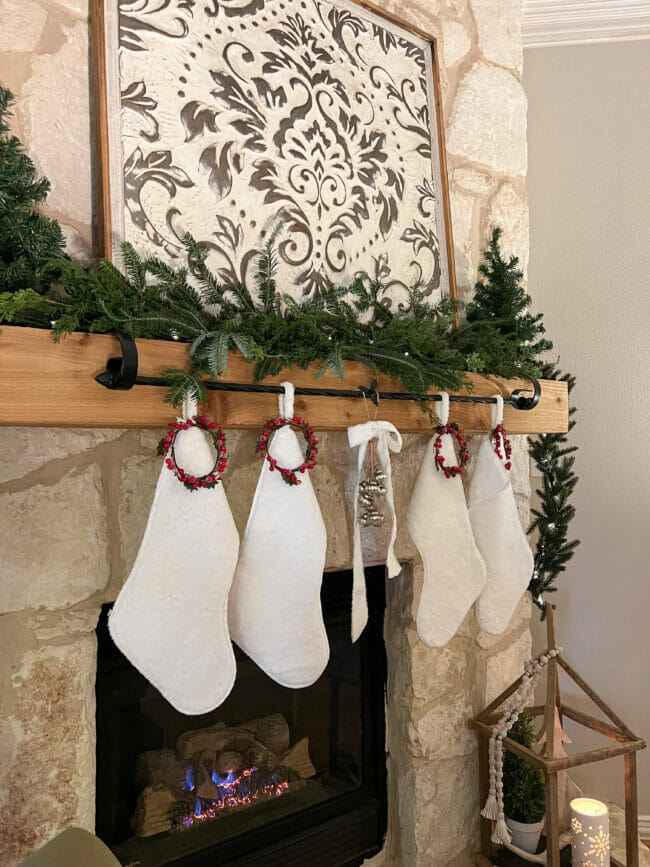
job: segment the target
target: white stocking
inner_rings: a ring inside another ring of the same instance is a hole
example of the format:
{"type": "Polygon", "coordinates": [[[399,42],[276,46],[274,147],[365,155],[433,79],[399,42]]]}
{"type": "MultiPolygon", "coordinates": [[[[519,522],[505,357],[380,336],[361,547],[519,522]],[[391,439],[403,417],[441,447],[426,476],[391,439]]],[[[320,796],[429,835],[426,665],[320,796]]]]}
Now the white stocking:
{"type": "MultiPolygon", "coordinates": [[[[232,689],[236,673],[235,660],[227,625],[227,599],[237,559],[239,539],[222,484],[210,489],[188,490],[163,463],[144,536],[132,570],[117,599],[109,619],[110,633],[117,646],[177,710],[185,714],[205,714],[222,703],[232,689]]],[[[195,426],[177,434],[174,448],[179,465],[199,476],[209,472],[215,462],[204,432],[195,426]]],[[[183,407],[187,417],[196,413],[196,403],[183,407]]]]}
{"type": "MultiPolygon", "coordinates": [[[[402,439],[398,431],[391,423],[384,421],[371,421],[348,428],[348,440],[351,447],[358,447],[358,484],[361,478],[368,447],[371,440],[377,439],[377,458],[382,470],[386,475],[386,500],[392,524],[386,558],[387,573],[389,578],[395,577],[401,571],[401,567],[394,554],[394,545],[397,532],[392,483],[390,451],[399,452],[402,446],[402,439]]],[[[358,492],[355,488],[354,511],[353,594],[352,599],[352,642],[356,641],[362,633],[367,623],[368,613],[364,567],[358,511],[358,492]]]]}
{"type": "MultiPolygon", "coordinates": [[[[477,618],[481,629],[490,634],[499,635],[505,630],[516,607],[531,579],[534,564],[533,555],[520,522],[509,474],[496,454],[488,437],[481,443],[468,493],[469,513],[476,542],[487,566],[487,582],[477,602],[477,618]]],[[[492,409],[492,428],[503,422],[503,399],[496,394],[497,404],[492,409]]]]}
{"type": "MultiPolygon", "coordinates": [[[[434,647],[442,647],[452,638],[485,584],[485,565],[474,540],[460,476],[445,477],[444,472],[437,470],[434,458],[434,436],[428,444],[407,510],[407,526],[421,556],[424,570],[424,578],[417,616],[418,633],[425,644],[434,647]]],[[[456,465],[456,459],[452,435],[447,434],[442,437],[441,454],[447,465],[456,465]]],[[[442,400],[439,415],[442,425],[447,423],[449,411],[449,394],[441,392],[442,400]]]]}
{"type": "MultiPolygon", "coordinates": [[[[284,686],[298,688],[309,686],[320,677],[329,659],[329,646],[322,615],[320,595],[326,550],[326,530],[308,471],[301,475],[301,484],[293,487],[284,482],[279,472],[271,472],[268,462],[264,460],[247,524],[230,596],[229,619],[233,639],[246,654],[275,681],[284,686]]],[[[302,465],[305,450],[293,430],[287,426],[275,431],[268,451],[280,466],[293,468],[302,465]]],[[[279,398],[280,417],[292,418],[294,385],[284,382],[285,395],[279,398]]]]}

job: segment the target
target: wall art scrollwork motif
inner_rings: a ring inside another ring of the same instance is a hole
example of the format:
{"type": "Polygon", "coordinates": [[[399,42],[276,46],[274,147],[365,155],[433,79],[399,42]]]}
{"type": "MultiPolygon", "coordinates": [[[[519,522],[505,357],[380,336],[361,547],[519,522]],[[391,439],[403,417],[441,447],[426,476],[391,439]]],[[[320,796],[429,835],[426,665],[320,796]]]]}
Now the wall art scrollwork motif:
{"type": "Polygon", "coordinates": [[[279,216],[287,223],[280,247],[280,282],[295,295],[317,293],[331,283],[346,283],[363,270],[399,288],[419,282],[431,296],[450,292],[440,153],[435,114],[431,44],[347,0],[104,0],[109,163],[114,248],[125,238],[142,251],[177,259],[183,254],[181,239],[186,230],[210,248],[210,263],[224,281],[251,280],[254,254],[279,216]]]}

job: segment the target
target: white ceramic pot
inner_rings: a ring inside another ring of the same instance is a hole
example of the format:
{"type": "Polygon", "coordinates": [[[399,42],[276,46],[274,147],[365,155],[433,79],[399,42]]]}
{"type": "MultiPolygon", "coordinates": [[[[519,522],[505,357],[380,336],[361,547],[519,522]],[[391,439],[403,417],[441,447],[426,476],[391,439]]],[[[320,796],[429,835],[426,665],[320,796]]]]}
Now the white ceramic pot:
{"type": "Polygon", "coordinates": [[[536,854],[544,823],[544,819],[536,823],[531,824],[518,822],[506,817],[506,823],[511,833],[513,845],[528,853],[536,854]]]}

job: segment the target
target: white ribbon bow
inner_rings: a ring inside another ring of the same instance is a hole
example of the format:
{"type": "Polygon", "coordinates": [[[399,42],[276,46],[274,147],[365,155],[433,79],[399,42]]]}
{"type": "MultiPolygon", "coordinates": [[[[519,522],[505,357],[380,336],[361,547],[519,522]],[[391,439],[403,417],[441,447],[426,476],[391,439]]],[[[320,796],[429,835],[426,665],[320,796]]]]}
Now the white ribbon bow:
{"type": "MultiPolygon", "coordinates": [[[[395,426],[388,421],[369,421],[348,429],[348,438],[350,447],[358,447],[358,477],[357,486],[361,478],[362,471],[370,441],[377,438],[377,457],[383,471],[386,475],[386,498],[392,523],[391,533],[387,551],[386,562],[389,578],[395,577],[401,571],[401,567],[394,553],[394,545],[397,531],[395,514],[390,457],[390,452],[400,452],[402,447],[402,438],[395,426]]],[[[353,569],[352,620],[352,642],[356,641],[362,633],[368,620],[368,611],[362,546],[358,513],[358,490],[355,490],[354,513],[354,546],[353,569]]]]}

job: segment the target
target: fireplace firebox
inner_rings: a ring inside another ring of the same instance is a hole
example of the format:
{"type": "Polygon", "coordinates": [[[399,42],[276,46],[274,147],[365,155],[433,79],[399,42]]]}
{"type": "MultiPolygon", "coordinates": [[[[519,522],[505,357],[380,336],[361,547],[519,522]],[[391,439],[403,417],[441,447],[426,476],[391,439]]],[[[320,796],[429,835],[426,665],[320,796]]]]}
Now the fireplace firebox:
{"type": "MultiPolygon", "coordinates": [[[[126,867],[233,867],[237,865],[351,867],[380,851],[386,831],[385,691],[386,665],[383,631],[385,604],[384,567],[366,569],[370,621],[360,640],[350,643],[351,571],[324,574],[321,597],[331,653],[326,671],[313,686],[300,690],[284,689],[265,675],[244,653],[236,649],[238,676],[229,698],[212,713],[196,717],[179,714],[122,655],[111,640],[107,626],[109,606],[104,606],[98,626],[96,832],[126,867]]],[[[277,623],[278,641],[290,624],[277,623]]]]}

